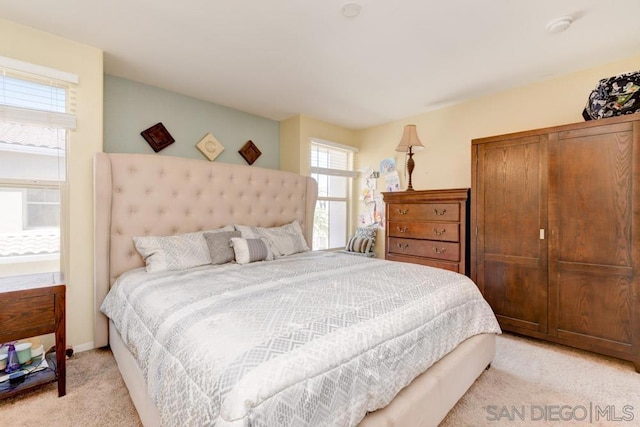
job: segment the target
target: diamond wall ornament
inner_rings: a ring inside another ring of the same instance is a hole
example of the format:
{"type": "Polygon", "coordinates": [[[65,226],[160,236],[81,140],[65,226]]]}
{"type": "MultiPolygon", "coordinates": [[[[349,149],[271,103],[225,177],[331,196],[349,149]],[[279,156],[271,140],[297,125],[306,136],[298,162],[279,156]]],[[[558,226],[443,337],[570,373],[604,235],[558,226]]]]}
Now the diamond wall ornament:
{"type": "Polygon", "coordinates": [[[221,154],[225,147],[210,133],[208,133],[195,145],[201,153],[211,161],[213,161],[217,156],[221,154]]]}
{"type": "Polygon", "coordinates": [[[239,151],[242,157],[246,160],[249,165],[252,165],[262,153],[253,142],[254,141],[248,140],[239,151]]]}
{"type": "Polygon", "coordinates": [[[176,141],[174,139],[172,136],[161,122],[160,122],[140,133],[147,142],[156,153],[167,147],[169,145],[176,141]]]}

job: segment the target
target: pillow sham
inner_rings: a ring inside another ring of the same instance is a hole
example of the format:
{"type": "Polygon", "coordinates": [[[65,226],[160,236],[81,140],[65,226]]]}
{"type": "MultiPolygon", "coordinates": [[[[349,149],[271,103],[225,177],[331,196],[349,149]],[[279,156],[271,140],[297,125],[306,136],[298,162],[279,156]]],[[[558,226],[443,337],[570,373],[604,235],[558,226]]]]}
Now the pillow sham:
{"type": "Polygon", "coordinates": [[[259,261],[268,261],[273,259],[273,256],[265,239],[263,238],[247,238],[234,237],[230,239],[235,256],[236,262],[239,264],[246,264],[259,261]]]}
{"type": "Polygon", "coordinates": [[[211,259],[211,264],[218,265],[228,263],[234,261],[235,257],[234,251],[231,245],[230,239],[234,237],[241,237],[241,232],[233,230],[235,231],[209,232],[204,232],[203,234],[208,247],[209,252],[211,259]]]}
{"type": "Polygon", "coordinates": [[[154,272],[180,270],[212,263],[208,247],[202,232],[184,234],[171,236],[149,236],[133,237],[134,245],[145,261],[145,268],[147,272],[154,272]]]}
{"type": "Polygon", "coordinates": [[[255,227],[240,225],[235,225],[235,229],[241,232],[243,238],[255,238],[264,237],[266,240],[274,256],[278,257],[290,255],[301,252],[305,252],[310,250],[307,244],[298,221],[294,219],[291,223],[280,226],[267,228],[263,227],[255,227]]]}

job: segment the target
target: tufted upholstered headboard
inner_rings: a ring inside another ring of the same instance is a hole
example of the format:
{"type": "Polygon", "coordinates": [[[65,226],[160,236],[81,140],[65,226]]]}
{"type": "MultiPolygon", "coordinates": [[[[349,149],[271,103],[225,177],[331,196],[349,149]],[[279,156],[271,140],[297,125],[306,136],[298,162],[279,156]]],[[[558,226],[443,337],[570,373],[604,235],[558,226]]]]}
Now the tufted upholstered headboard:
{"type": "Polygon", "coordinates": [[[285,224],[297,219],[301,225],[307,242],[311,245],[314,212],[317,195],[317,185],[314,179],[289,172],[200,160],[144,154],[118,154],[96,153],[94,157],[94,288],[95,311],[94,326],[94,346],[99,347],[108,345],[108,319],[98,310],[110,287],[118,276],[124,272],[144,265],[143,260],[134,247],[132,237],[147,235],[164,236],[217,228],[231,224],[238,224],[268,227],[285,224]]]}

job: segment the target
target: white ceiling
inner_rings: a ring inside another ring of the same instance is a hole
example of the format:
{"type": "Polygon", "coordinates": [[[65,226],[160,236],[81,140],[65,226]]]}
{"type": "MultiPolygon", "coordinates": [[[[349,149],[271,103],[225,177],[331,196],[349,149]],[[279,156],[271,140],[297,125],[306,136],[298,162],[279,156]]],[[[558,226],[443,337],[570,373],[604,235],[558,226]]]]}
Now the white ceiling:
{"type": "Polygon", "coordinates": [[[0,17],[105,50],[105,73],[152,85],[275,120],[303,114],[349,128],[358,129],[389,122],[463,100],[640,54],[640,0],[419,0],[353,0],[363,6],[359,16],[345,19],[340,8],[350,0],[98,0],[0,0],[0,17]],[[569,14],[576,20],[565,33],[547,34],[546,27],[551,20],[569,14]]]}

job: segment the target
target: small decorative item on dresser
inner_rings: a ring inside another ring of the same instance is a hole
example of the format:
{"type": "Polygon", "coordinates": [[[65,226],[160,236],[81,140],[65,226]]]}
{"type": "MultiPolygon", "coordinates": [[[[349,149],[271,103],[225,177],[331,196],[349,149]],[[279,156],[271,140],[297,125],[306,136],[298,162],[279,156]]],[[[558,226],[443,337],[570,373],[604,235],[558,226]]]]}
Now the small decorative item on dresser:
{"type": "Polygon", "coordinates": [[[172,136],[161,122],[160,122],[141,132],[141,134],[151,147],[156,153],[167,147],[175,141],[172,136]]]}
{"type": "Polygon", "coordinates": [[[200,152],[208,158],[208,160],[213,161],[217,156],[221,154],[224,149],[224,147],[211,133],[207,133],[196,145],[196,146],[200,152]]]}
{"type": "Polygon", "coordinates": [[[250,140],[248,140],[239,151],[242,157],[246,160],[249,165],[251,165],[259,158],[262,153],[253,142],[250,140]]]}

